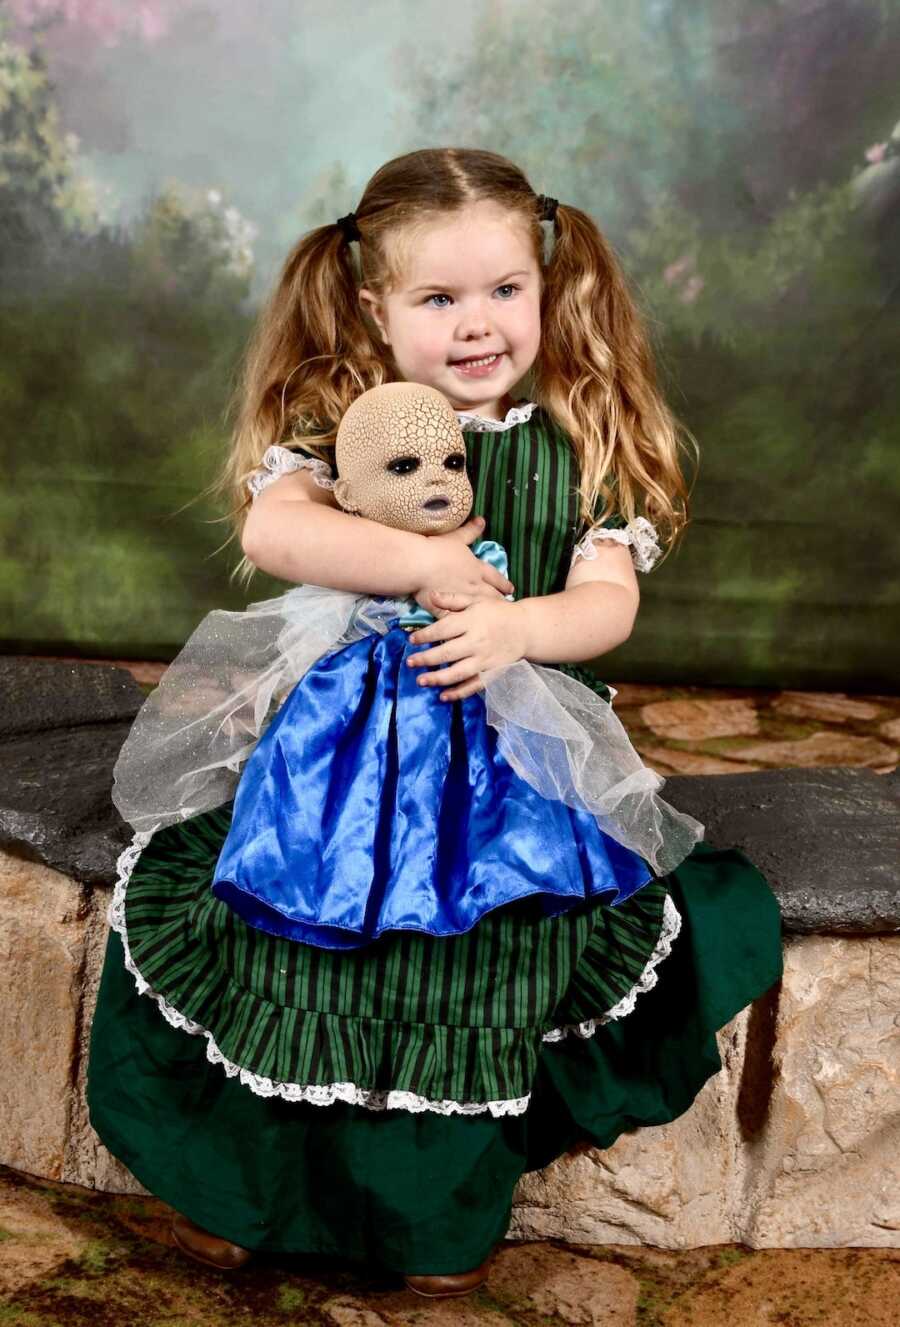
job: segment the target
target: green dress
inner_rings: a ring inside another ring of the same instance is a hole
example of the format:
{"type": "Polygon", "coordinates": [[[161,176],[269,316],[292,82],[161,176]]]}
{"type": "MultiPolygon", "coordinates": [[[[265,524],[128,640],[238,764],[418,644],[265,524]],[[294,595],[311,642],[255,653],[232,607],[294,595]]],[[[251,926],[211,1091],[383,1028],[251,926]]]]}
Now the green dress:
{"type": "MultiPolygon", "coordinates": [[[[527,899],[494,910],[464,935],[438,938],[414,932],[389,932],[358,951],[332,951],[285,940],[247,926],[208,888],[231,818],[231,803],[157,832],[144,847],[136,843],[119,886],[91,1036],[87,1095],[92,1124],[104,1143],[148,1189],[202,1226],[251,1249],[336,1255],[407,1274],[460,1272],[480,1263],[508,1228],[514,1187],[523,1172],[541,1168],[582,1140],[608,1148],[623,1130],[669,1122],[686,1110],[706,1080],[721,1068],[715,1032],[782,975],[781,921],[777,900],[763,877],[741,852],[699,845],[673,873],[652,879],[617,907],[593,899],[551,918],[527,899]]],[[[574,453],[565,436],[540,408],[524,408],[493,429],[461,417],[477,511],[487,516],[484,535],[505,546],[518,598],[561,590],[580,534],[574,453]]],[[[608,699],[608,689],[583,668],[559,665],[608,699]]]]}

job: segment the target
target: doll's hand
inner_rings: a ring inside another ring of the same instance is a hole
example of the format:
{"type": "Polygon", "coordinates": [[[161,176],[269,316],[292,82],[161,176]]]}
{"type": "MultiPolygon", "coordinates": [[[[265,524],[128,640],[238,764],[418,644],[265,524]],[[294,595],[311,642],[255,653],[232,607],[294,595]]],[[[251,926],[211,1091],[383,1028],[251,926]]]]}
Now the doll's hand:
{"type": "Polygon", "coordinates": [[[520,604],[501,599],[495,601],[479,600],[462,607],[457,601],[466,596],[435,590],[434,597],[438,606],[447,611],[439,620],[415,631],[409,638],[412,644],[427,644],[432,647],[407,656],[407,665],[416,668],[446,664],[433,672],[422,672],[417,679],[418,685],[452,688],[440,693],[440,700],[461,699],[483,688],[481,672],[523,659],[526,652],[526,639],[520,604]]]}

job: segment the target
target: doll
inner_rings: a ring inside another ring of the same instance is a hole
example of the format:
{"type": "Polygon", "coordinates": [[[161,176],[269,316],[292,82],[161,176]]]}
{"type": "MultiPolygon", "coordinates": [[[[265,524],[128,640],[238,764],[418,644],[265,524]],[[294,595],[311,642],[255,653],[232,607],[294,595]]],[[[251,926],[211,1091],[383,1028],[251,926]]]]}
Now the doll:
{"type": "MultiPolygon", "coordinates": [[[[549,916],[605,893],[613,906],[685,858],[703,829],[655,795],[663,780],[643,765],[609,706],[585,686],[555,669],[520,662],[484,674],[484,692],[446,704],[406,666],[409,630],[435,619],[412,600],[385,600],[306,584],[239,614],[212,613],[192,637],[142,711],[116,764],[114,800],[127,820],[146,831],[235,799],[232,820],[214,874],[211,890],[249,924],[288,939],[335,949],[360,947],[388,931],[410,929],[438,936],[461,935],[494,908],[524,901],[549,916]]],[[[442,534],[463,524],[472,506],[462,431],[448,400],[433,387],[392,382],[365,392],[347,411],[336,434],[334,499],[347,511],[418,533],[442,534]]],[[[491,540],[479,540],[471,551],[506,572],[506,552],[491,540]]]]}

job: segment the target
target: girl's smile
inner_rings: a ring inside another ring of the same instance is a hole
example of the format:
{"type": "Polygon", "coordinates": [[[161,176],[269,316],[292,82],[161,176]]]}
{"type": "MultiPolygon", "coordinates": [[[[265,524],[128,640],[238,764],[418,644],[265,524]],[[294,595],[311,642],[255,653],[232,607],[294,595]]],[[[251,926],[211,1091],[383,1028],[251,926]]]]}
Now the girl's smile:
{"type": "Polygon", "coordinates": [[[470,358],[465,360],[451,361],[455,369],[467,377],[483,378],[489,376],[498,366],[502,358],[502,352],[493,355],[480,358],[470,358]]]}

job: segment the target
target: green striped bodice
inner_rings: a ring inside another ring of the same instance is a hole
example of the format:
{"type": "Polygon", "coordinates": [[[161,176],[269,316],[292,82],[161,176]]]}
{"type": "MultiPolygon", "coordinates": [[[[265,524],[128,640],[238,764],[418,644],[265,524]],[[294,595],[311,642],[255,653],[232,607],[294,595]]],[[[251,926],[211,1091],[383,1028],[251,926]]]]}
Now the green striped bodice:
{"type": "MultiPolygon", "coordinates": [[[[506,550],[509,561],[509,577],[515,585],[515,599],[559,592],[564,588],[575,543],[587,527],[580,515],[577,457],[565,433],[541,406],[535,406],[530,418],[499,431],[483,431],[463,428],[469,477],[474,493],[473,514],[484,515],[486,525],[481,537],[498,541],[506,550]]],[[[559,667],[608,700],[609,690],[587,668],[562,663],[559,667]]],[[[313,455],[297,445],[290,450],[313,455]]],[[[615,516],[605,524],[620,524],[615,516]]]]}

